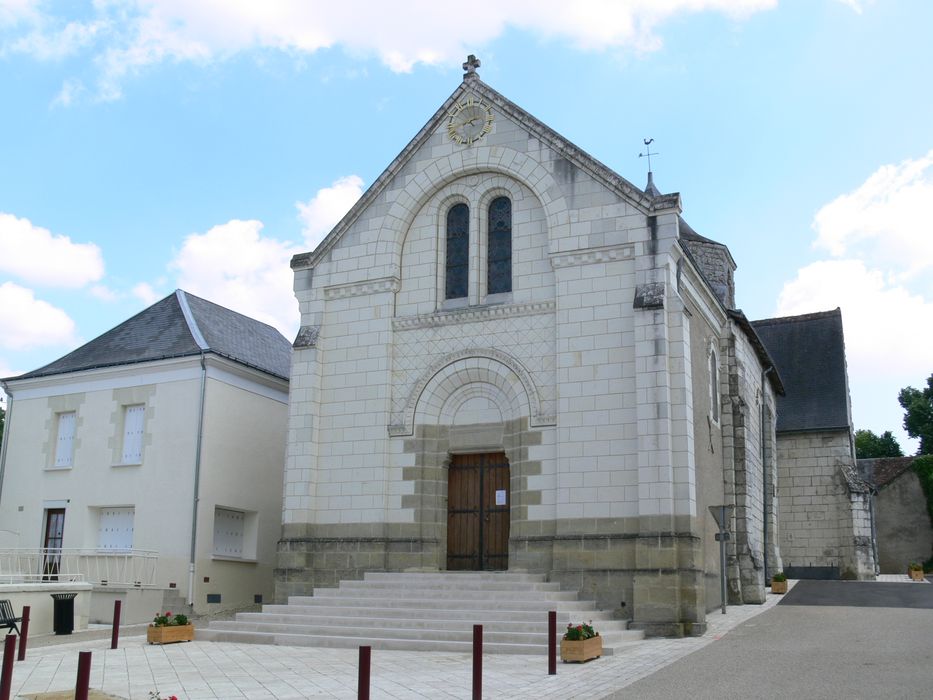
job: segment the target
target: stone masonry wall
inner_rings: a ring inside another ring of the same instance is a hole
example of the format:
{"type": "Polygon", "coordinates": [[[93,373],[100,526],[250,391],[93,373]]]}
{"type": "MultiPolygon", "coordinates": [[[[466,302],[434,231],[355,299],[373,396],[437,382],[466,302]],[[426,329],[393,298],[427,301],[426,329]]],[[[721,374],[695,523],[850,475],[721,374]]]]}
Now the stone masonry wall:
{"type": "Polygon", "coordinates": [[[778,484],[780,504],[780,546],[785,567],[837,567],[842,575],[849,573],[859,576],[867,576],[866,565],[856,555],[857,544],[871,534],[866,503],[856,509],[857,517],[853,523],[853,505],[859,506],[860,494],[850,494],[842,469],[852,461],[849,433],[844,430],[806,433],[784,433],[778,435],[778,484]]]}

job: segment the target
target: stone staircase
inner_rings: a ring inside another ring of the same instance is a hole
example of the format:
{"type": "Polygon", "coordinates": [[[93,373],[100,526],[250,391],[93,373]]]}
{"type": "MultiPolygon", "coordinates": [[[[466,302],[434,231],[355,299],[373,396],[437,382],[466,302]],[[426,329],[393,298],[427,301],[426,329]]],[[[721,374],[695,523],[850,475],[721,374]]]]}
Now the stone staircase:
{"type": "Polygon", "coordinates": [[[643,632],[628,630],[626,621],[614,619],[611,613],[596,610],[593,601],[580,601],[576,591],[560,591],[560,584],[545,582],[545,575],[502,572],[396,573],[371,572],[361,581],[342,581],[337,588],[314,589],[314,596],[292,596],[287,605],[264,605],[262,612],[238,613],[233,621],[212,621],[207,628],[197,630],[198,640],[285,645],[353,648],[367,644],[375,649],[472,652],[472,625],[483,624],[484,653],[547,654],[548,610],[556,610],[559,637],[568,624],[591,620],[603,639],[604,655],[643,639],[643,632]]]}

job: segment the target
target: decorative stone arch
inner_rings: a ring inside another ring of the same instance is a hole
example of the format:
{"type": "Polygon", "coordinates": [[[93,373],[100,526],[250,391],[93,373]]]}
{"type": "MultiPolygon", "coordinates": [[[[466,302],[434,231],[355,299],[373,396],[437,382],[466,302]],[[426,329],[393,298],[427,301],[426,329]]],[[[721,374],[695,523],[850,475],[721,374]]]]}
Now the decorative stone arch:
{"type": "Polygon", "coordinates": [[[436,192],[455,180],[468,175],[495,172],[511,177],[525,185],[537,198],[545,212],[550,240],[561,236],[569,227],[569,210],[559,186],[547,169],[530,157],[517,151],[499,146],[472,147],[468,163],[460,152],[432,161],[431,166],[412,178],[396,196],[386,216],[377,241],[377,254],[389,254],[394,276],[401,277],[402,251],[406,235],[417,213],[436,192]]]}
{"type": "Polygon", "coordinates": [[[527,415],[531,427],[553,424],[551,420],[541,414],[538,390],[530,374],[519,361],[506,353],[493,349],[466,349],[443,356],[427,369],[413,387],[406,402],[404,413],[390,429],[392,435],[412,435],[417,417],[423,417],[424,424],[437,424],[441,419],[454,417],[456,406],[481,392],[498,406],[504,421],[527,415]],[[463,389],[472,385],[481,385],[471,392],[463,389]]]}

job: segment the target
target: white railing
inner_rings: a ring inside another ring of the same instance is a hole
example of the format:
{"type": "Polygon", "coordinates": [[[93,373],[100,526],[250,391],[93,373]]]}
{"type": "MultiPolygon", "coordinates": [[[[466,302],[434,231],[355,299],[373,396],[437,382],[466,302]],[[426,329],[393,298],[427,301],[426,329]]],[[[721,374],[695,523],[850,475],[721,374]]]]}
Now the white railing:
{"type": "Polygon", "coordinates": [[[19,583],[84,581],[99,585],[130,586],[140,587],[154,585],[159,552],[139,549],[109,551],[93,549],[0,549],[0,583],[19,583]]]}

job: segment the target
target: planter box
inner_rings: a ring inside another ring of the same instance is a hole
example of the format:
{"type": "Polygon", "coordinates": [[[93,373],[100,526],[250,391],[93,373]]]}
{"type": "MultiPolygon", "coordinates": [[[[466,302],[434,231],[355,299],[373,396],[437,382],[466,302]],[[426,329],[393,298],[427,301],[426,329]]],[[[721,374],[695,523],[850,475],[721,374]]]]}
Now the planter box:
{"type": "Polygon", "coordinates": [[[775,594],[787,594],[788,585],[786,579],[785,581],[772,581],[771,586],[771,592],[775,594]]]}
{"type": "Polygon", "coordinates": [[[561,640],[560,651],[562,661],[567,662],[583,662],[602,656],[602,639],[600,635],[589,639],[574,641],[563,639],[561,640]]]}
{"type": "Polygon", "coordinates": [[[165,644],[186,641],[192,641],[194,638],[194,627],[192,623],[187,625],[178,625],[162,626],[158,627],[152,626],[147,627],[147,640],[149,644],[165,644]]]}
{"type": "Polygon", "coordinates": [[[908,570],[908,574],[912,580],[917,581],[924,581],[925,579],[924,570],[908,570]]]}

